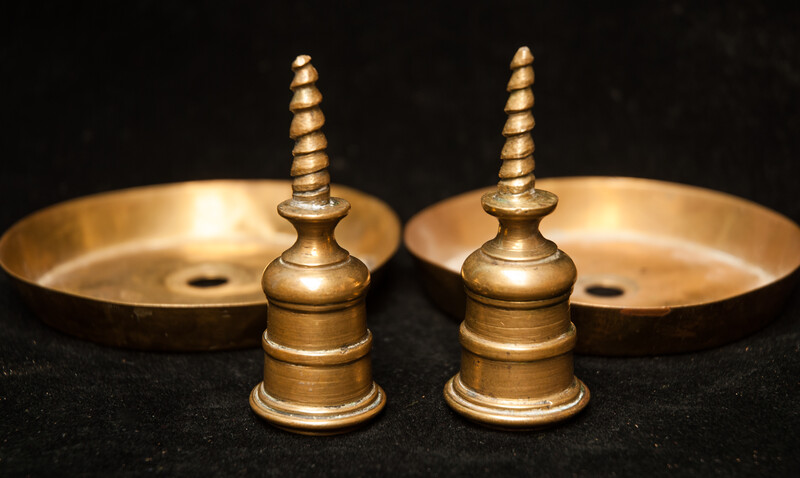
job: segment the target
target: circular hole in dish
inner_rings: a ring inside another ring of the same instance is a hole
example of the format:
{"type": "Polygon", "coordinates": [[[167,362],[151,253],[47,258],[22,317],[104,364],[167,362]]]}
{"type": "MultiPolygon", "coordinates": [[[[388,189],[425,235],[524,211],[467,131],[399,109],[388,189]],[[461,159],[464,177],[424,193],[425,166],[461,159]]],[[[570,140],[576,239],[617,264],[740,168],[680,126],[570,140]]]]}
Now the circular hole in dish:
{"type": "Polygon", "coordinates": [[[204,288],[217,287],[226,284],[229,280],[225,277],[198,277],[187,281],[189,286],[200,288],[204,288]]]}
{"type": "Polygon", "coordinates": [[[625,291],[621,287],[593,284],[595,285],[590,285],[585,288],[586,293],[596,296],[603,297],[616,297],[624,294],[625,291]]]}

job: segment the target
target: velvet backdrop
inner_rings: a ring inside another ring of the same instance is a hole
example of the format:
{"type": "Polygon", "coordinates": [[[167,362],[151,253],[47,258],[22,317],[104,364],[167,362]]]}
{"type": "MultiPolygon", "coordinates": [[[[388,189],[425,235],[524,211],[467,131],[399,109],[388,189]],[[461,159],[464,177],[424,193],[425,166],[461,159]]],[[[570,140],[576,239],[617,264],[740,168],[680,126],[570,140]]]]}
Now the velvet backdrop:
{"type": "MultiPolygon", "coordinates": [[[[681,1],[645,3],[604,2],[588,5],[501,2],[437,4],[328,2],[323,4],[251,2],[13,2],[0,7],[0,109],[4,126],[0,138],[0,229],[43,206],[91,193],[147,184],[210,178],[286,178],[290,163],[289,65],[296,54],[310,53],[319,72],[333,180],[384,198],[405,221],[422,208],[454,194],[494,183],[499,166],[508,64],[518,45],[529,44],[535,56],[537,176],[624,175],[687,183],[743,196],[800,221],[799,9],[760,2],[729,3],[714,8],[681,1]]],[[[257,349],[214,353],[148,353],[104,347],[73,339],[43,325],[19,299],[6,275],[0,273],[0,475],[135,475],[154,472],[176,475],[485,475],[606,476],[693,475],[790,475],[799,472],[797,395],[800,390],[800,301],[795,293],[782,314],[763,331],[730,345],[699,353],[630,359],[576,356],[576,373],[592,390],[592,403],[578,418],[548,431],[515,434],[486,430],[466,422],[447,408],[441,394],[444,382],[458,369],[457,323],[430,304],[418,284],[410,255],[401,248],[369,295],[369,324],[375,336],[374,376],[390,397],[384,413],[367,428],[349,435],[325,438],[300,437],[271,428],[251,413],[246,398],[261,375],[262,353],[257,349]]]]}

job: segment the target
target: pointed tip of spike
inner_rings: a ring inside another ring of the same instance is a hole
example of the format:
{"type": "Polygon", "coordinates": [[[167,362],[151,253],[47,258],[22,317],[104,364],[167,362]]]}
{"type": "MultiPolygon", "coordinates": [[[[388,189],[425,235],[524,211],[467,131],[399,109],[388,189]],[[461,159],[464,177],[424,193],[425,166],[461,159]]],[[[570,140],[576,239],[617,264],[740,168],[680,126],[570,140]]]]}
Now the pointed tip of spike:
{"type": "Polygon", "coordinates": [[[312,58],[308,55],[298,55],[292,63],[292,69],[295,70],[301,68],[307,64],[310,63],[311,59],[312,58]]]}
{"type": "Polygon", "coordinates": [[[518,49],[511,62],[510,67],[511,69],[515,69],[530,65],[533,63],[534,59],[533,55],[530,50],[527,46],[523,46],[518,49]]]}
{"type": "Polygon", "coordinates": [[[311,57],[308,55],[299,55],[292,63],[292,70],[294,73],[294,77],[290,85],[290,89],[294,90],[298,87],[315,83],[319,77],[317,71],[311,63],[311,57]]]}

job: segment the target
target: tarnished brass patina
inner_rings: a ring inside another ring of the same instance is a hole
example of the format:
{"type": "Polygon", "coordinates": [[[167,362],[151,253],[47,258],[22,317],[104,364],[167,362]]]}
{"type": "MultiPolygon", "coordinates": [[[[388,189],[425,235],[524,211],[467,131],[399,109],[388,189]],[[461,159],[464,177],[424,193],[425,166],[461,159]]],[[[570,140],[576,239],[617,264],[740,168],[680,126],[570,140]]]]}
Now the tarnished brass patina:
{"type": "Polygon", "coordinates": [[[531,86],[534,82],[533,57],[528,47],[521,47],[511,62],[512,75],[507,88],[510,94],[505,110],[508,116],[503,132],[506,141],[501,154],[502,164],[497,189],[482,195],[481,204],[486,212],[497,218],[499,227],[496,237],[471,254],[462,265],[461,273],[466,293],[466,314],[459,333],[462,350],[460,371],[445,385],[444,394],[448,404],[457,412],[474,421],[492,427],[507,429],[530,429],[548,425],[572,416],[585,407],[589,400],[589,389],[574,376],[572,351],[576,340],[576,329],[570,321],[569,298],[576,279],[576,269],[571,259],[540,234],[538,227],[541,220],[555,209],[558,199],[554,194],[534,187],[534,144],[530,133],[535,123],[531,111],[534,101],[531,86]]]}
{"type": "MultiPolygon", "coordinates": [[[[63,332],[85,339],[108,345],[145,350],[185,350],[198,351],[260,346],[259,336],[266,322],[266,301],[259,285],[264,266],[292,244],[295,230],[274,209],[291,191],[290,180],[210,180],[148,186],[94,195],[61,203],[31,214],[15,224],[0,239],[0,263],[27,302],[47,324],[63,332]]],[[[374,274],[396,251],[400,235],[400,221],[390,207],[375,197],[345,186],[331,185],[333,193],[349,199],[355,209],[337,228],[337,238],[345,248],[360,256],[374,274]]]]}
{"type": "MultiPolygon", "coordinates": [[[[603,177],[537,178],[537,185],[559,196],[558,213],[549,216],[540,227],[544,235],[555,240],[577,265],[578,279],[571,300],[572,320],[579,331],[576,353],[625,356],[684,352],[719,346],[750,334],[772,321],[792,292],[800,274],[800,227],[789,218],[752,202],[726,194],[691,186],[639,178],[603,177]]],[[[496,221],[480,208],[480,199],[491,187],[457,195],[423,210],[409,221],[405,229],[405,244],[420,265],[421,279],[431,298],[452,316],[463,318],[465,295],[459,269],[465,258],[498,227],[496,221]]]]}
{"type": "Polygon", "coordinates": [[[385,392],[372,380],[370,356],[372,336],[366,325],[365,296],[371,277],[366,266],[337,244],[333,230],[351,208],[346,200],[330,196],[326,137],[321,130],[325,119],[319,106],[322,96],[315,85],[318,75],[308,56],[298,56],[291,66],[295,74],[291,87],[294,94],[289,107],[294,114],[289,136],[295,140],[291,172],[293,196],[278,206],[278,213],[292,223],[297,232],[297,241],[265,269],[262,280],[262,287],[269,303],[267,327],[261,338],[265,355],[264,380],[253,389],[249,404],[257,414],[276,426],[295,433],[324,435],[350,431],[376,415],[385,405],[385,392]]]}

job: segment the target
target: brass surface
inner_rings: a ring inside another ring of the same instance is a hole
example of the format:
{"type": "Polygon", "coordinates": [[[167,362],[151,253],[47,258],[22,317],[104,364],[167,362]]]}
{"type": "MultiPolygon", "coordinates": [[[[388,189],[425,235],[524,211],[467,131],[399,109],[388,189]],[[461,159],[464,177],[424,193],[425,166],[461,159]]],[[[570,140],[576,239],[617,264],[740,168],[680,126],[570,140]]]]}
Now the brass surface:
{"type": "Polygon", "coordinates": [[[531,87],[534,81],[533,57],[528,47],[521,47],[511,62],[512,75],[508,84],[509,98],[505,110],[509,117],[502,132],[506,139],[501,155],[502,163],[498,187],[482,195],[480,202],[486,212],[497,219],[499,226],[495,237],[468,256],[460,270],[466,293],[466,312],[459,333],[462,350],[460,371],[445,385],[444,396],[451,408],[471,420],[487,426],[512,430],[538,428],[573,416],[589,403],[589,390],[573,373],[572,351],[576,341],[576,329],[570,321],[569,299],[576,276],[575,266],[569,257],[541,235],[538,228],[541,220],[555,209],[559,199],[550,192],[535,188],[532,129],[535,123],[531,111],[534,101],[531,87]]]}
{"type": "Polygon", "coordinates": [[[264,269],[261,285],[269,303],[267,327],[262,336],[265,359],[263,381],[254,388],[250,396],[250,406],[258,415],[279,428],[302,434],[326,435],[347,432],[361,425],[381,411],[386,401],[385,392],[372,380],[370,355],[372,336],[366,325],[365,296],[370,283],[370,272],[363,263],[340,246],[334,237],[335,226],[349,213],[350,205],[346,200],[330,196],[326,137],[322,132],[324,117],[319,105],[323,97],[315,85],[318,75],[308,56],[301,55],[292,63],[295,74],[291,87],[294,95],[289,106],[294,115],[289,136],[295,140],[291,173],[293,178],[291,198],[279,204],[278,211],[297,231],[297,241],[264,269]]]}
{"type": "MultiPolygon", "coordinates": [[[[212,350],[258,346],[266,318],[265,299],[259,284],[264,266],[294,242],[293,228],[274,210],[292,189],[287,180],[218,180],[156,185],[94,195],[61,203],[36,212],[13,225],[0,240],[0,262],[30,305],[46,323],[66,333],[108,345],[149,350],[212,350]]],[[[336,232],[342,245],[360,256],[374,273],[392,256],[399,242],[400,223],[393,211],[382,201],[351,188],[333,185],[333,191],[356,206],[336,232]]]]}
{"type": "MultiPolygon", "coordinates": [[[[571,300],[572,319],[579,331],[575,352],[606,355],[640,355],[684,352],[722,345],[745,336],[764,326],[776,315],[797,281],[800,258],[800,227],[785,216],[741,198],[697,187],[637,178],[596,177],[541,178],[536,184],[559,195],[558,211],[542,222],[541,231],[574,259],[578,270],[578,279],[571,300]],[[589,291],[598,286],[622,293],[615,296],[592,295],[589,291]]],[[[438,305],[456,317],[463,314],[465,298],[459,272],[463,259],[497,227],[492,218],[485,215],[477,203],[490,188],[468,192],[433,205],[410,219],[405,230],[405,243],[420,265],[424,285],[438,305]]]]}

